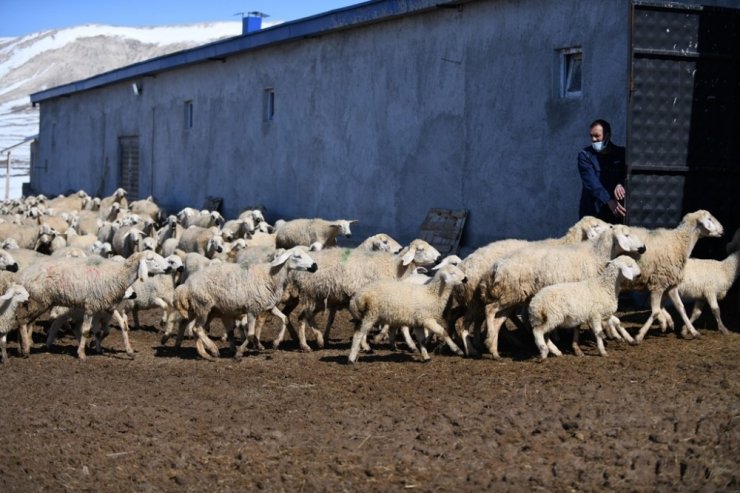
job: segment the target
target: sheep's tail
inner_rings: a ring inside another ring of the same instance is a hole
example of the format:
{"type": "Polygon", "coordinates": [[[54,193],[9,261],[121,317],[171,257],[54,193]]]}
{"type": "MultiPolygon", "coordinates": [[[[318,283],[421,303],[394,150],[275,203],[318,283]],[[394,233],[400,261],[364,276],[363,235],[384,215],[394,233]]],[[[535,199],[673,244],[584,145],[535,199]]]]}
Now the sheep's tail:
{"type": "Polygon", "coordinates": [[[547,322],[547,315],[546,311],[542,310],[537,304],[530,303],[528,310],[529,322],[532,327],[539,327],[547,322]]]}

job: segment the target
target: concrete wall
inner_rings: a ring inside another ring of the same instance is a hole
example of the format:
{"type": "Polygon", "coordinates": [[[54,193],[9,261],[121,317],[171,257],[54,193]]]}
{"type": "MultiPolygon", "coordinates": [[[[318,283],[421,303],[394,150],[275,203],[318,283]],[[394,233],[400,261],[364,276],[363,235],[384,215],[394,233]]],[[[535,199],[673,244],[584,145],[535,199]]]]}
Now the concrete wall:
{"type": "Polygon", "coordinates": [[[187,205],[200,207],[207,195],[223,196],[226,216],[233,216],[245,205],[261,203],[268,209],[268,220],[313,217],[360,219],[355,229],[360,237],[384,230],[404,243],[414,237],[429,207],[470,210],[464,241],[469,247],[506,237],[538,238],[560,234],[576,220],[580,185],[576,164],[577,151],[588,143],[588,123],[599,116],[611,120],[615,142],[624,143],[627,109],[628,37],[628,1],[601,2],[596,9],[591,1],[494,0],[466,3],[461,11],[447,8],[261,49],[220,61],[211,61],[141,79],[142,94],[133,95],[131,81],[42,102],[39,153],[32,174],[32,188],[50,194],[81,188],[106,195],[118,186],[118,136],[140,136],[140,196],[151,194],[174,211],[187,205]],[[576,46],[583,48],[583,97],[564,100],[557,95],[558,49],[576,46]],[[266,87],[275,88],[275,120],[263,122],[263,100],[266,87]],[[193,100],[194,127],[184,130],[184,101],[193,100]]]}

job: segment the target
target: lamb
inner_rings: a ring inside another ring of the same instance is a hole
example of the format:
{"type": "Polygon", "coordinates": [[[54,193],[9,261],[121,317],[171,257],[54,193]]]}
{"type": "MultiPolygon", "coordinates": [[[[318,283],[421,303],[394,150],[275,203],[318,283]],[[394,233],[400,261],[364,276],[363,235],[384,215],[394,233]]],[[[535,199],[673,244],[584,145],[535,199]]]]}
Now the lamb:
{"type": "MultiPolygon", "coordinates": [[[[218,356],[218,349],[205,333],[204,327],[212,311],[221,315],[232,347],[234,347],[233,332],[233,321],[246,316],[248,324],[248,335],[234,354],[237,359],[241,358],[249,342],[257,343],[255,332],[256,318],[266,312],[271,312],[281,319],[284,328],[286,324],[286,317],[275,307],[281,300],[284,289],[288,281],[288,273],[293,270],[303,270],[316,273],[317,263],[302,249],[297,247],[286,251],[269,264],[257,264],[245,268],[241,265],[227,263],[206,269],[191,277],[175,290],[175,305],[182,317],[188,319],[198,337],[196,345],[199,354],[205,359],[212,359],[204,349],[204,344],[214,358],[218,356]]],[[[178,338],[180,341],[185,328],[182,322],[178,338]]]]}
{"type": "Polygon", "coordinates": [[[535,342],[539,350],[541,360],[546,359],[550,350],[557,356],[563,355],[549,339],[545,340],[546,334],[558,327],[574,328],[574,347],[577,347],[577,338],[578,326],[583,323],[587,323],[595,335],[599,352],[603,356],[607,355],[603,342],[602,319],[611,318],[617,310],[620,287],[624,279],[632,280],[640,276],[640,269],[635,260],[628,256],[622,255],[608,262],[605,269],[599,276],[580,281],[555,284],[542,288],[532,299],[528,307],[529,319],[532,326],[535,342]]]}
{"type": "Polygon", "coordinates": [[[728,291],[740,275],[740,250],[736,250],[722,261],[691,258],[687,259],[683,279],[677,289],[682,299],[689,299],[694,301],[694,306],[689,320],[693,323],[701,315],[704,304],[708,303],[716,321],[720,332],[724,334],[730,333],[721,318],[718,300],[723,300],[728,291]]]}
{"type": "Polygon", "coordinates": [[[573,245],[533,245],[517,251],[497,261],[491,271],[479,283],[478,294],[485,306],[486,320],[488,330],[485,345],[495,359],[499,358],[497,347],[499,331],[504,322],[514,309],[524,304],[541,289],[552,284],[577,281],[597,276],[602,272],[607,262],[621,254],[643,254],[646,250],[644,243],[625,225],[615,225],[595,239],[573,245]]]}
{"type": "MultiPolygon", "coordinates": [[[[167,273],[171,268],[165,259],[152,251],[136,253],[121,263],[96,257],[80,258],[52,258],[43,262],[38,262],[22,270],[18,277],[18,282],[28,290],[30,296],[28,312],[21,322],[21,353],[25,355],[29,354],[31,341],[28,325],[40,315],[52,307],[56,305],[84,309],[84,316],[78,353],[80,359],[86,359],[85,342],[90,332],[93,314],[106,310],[120,302],[127,288],[138,279],[142,281],[149,275],[167,273]]],[[[124,333],[124,340],[128,341],[127,333],[124,333]]]]}
{"type": "Polygon", "coordinates": [[[183,233],[178,243],[178,249],[188,252],[196,252],[213,259],[214,254],[223,252],[224,246],[224,242],[219,230],[215,227],[207,228],[196,226],[189,226],[183,233]]]}
{"type": "MultiPolygon", "coordinates": [[[[299,297],[301,325],[298,332],[300,348],[304,351],[311,351],[305,340],[305,329],[307,324],[316,337],[318,346],[323,347],[324,341],[328,341],[330,331],[337,309],[348,305],[350,299],[359,288],[370,282],[381,279],[401,279],[414,270],[417,266],[433,265],[441,260],[441,254],[424,240],[416,239],[403,251],[397,255],[381,251],[369,251],[365,248],[348,249],[344,248],[331,248],[312,253],[319,267],[318,273],[310,277],[298,271],[291,276],[291,285],[289,292],[299,297]],[[314,316],[325,305],[330,309],[323,334],[316,328],[314,316]]],[[[288,303],[284,309],[287,314],[299,303],[295,299],[288,303]]],[[[285,331],[281,331],[273,342],[274,348],[279,346],[285,331]]]]}
{"type": "Polygon", "coordinates": [[[322,219],[298,219],[285,222],[276,230],[276,248],[291,248],[298,245],[310,246],[316,243],[320,244],[320,248],[336,246],[336,238],[339,234],[343,234],[347,239],[351,237],[350,225],[358,221],[355,220],[342,220],[330,221],[322,219]]]}
{"type": "Polygon", "coordinates": [[[394,280],[382,280],[371,283],[358,290],[350,302],[350,311],[355,319],[360,321],[355,330],[348,359],[349,364],[353,364],[357,359],[361,345],[371,328],[377,324],[388,324],[392,326],[405,326],[414,327],[423,360],[428,362],[430,358],[423,343],[424,336],[423,329],[427,329],[441,337],[452,351],[459,355],[464,354],[451,339],[443,326],[443,312],[454,285],[467,282],[464,272],[451,264],[438,271],[430,282],[422,285],[394,280]]]}
{"type": "Polygon", "coordinates": [[[665,329],[666,322],[672,325],[670,316],[666,319],[661,307],[661,300],[667,292],[685,325],[684,329],[694,337],[699,335],[686,313],[678,291],[678,286],[682,281],[687,260],[698,239],[704,237],[720,237],[723,233],[723,228],[719,221],[707,211],[699,210],[685,215],[679,225],[673,229],[660,228],[655,230],[635,228],[638,234],[645,239],[648,250],[646,255],[642,256],[638,262],[643,276],[630,284],[627,289],[646,290],[650,292],[651,313],[635,338],[635,343],[640,344],[657,316],[661,324],[661,328],[665,329]]]}
{"type": "Polygon", "coordinates": [[[18,328],[18,322],[16,316],[16,311],[19,303],[23,303],[28,300],[29,294],[23,286],[13,284],[0,298],[0,347],[2,362],[3,364],[7,363],[8,358],[7,353],[7,335],[10,331],[18,328]]]}
{"type": "Polygon", "coordinates": [[[132,313],[135,326],[140,327],[139,310],[158,307],[163,310],[162,321],[166,333],[170,332],[176,315],[174,308],[174,293],[177,282],[176,278],[184,269],[182,259],[177,255],[173,255],[165,259],[171,267],[171,275],[159,275],[150,277],[142,283],[136,283],[132,284],[133,296],[123,300],[116,308],[113,314],[122,331],[128,330],[128,313],[132,313]]]}
{"type": "Polygon", "coordinates": [[[471,326],[475,326],[476,333],[480,331],[480,327],[485,317],[484,308],[475,294],[481,279],[490,271],[496,261],[518,250],[531,245],[550,246],[576,244],[587,240],[596,238],[608,228],[608,224],[600,219],[590,216],[585,216],[568,229],[566,233],[561,237],[530,242],[526,240],[514,239],[509,239],[493,242],[476,250],[465,258],[459,266],[465,272],[468,279],[467,283],[458,285],[454,288],[452,298],[459,308],[450,311],[449,325],[455,328],[467,354],[472,353],[472,348],[469,344],[468,337],[471,326]],[[457,327],[455,323],[462,311],[466,314],[461,327],[457,327]]]}
{"type": "Polygon", "coordinates": [[[126,190],[122,188],[117,188],[111,196],[105,197],[101,199],[99,207],[99,211],[104,214],[107,214],[109,208],[115,203],[122,209],[126,209],[128,206],[128,202],[126,197],[128,194],[126,190]]]}
{"type": "Polygon", "coordinates": [[[114,233],[111,243],[113,253],[124,257],[128,257],[135,252],[144,250],[143,241],[146,237],[144,232],[137,228],[132,226],[123,226],[114,233]]]}
{"type": "Polygon", "coordinates": [[[200,211],[190,208],[185,208],[178,213],[177,216],[180,223],[186,229],[192,226],[196,226],[204,228],[223,226],[224,220],[222,215],[215,211],[202,210],[200,211]]]}
{"type": "Polygon", "coordinates": [[[150,218],[156,224],[161,224],[166,217],[165,211],[154,201],[153,197],[150,196],[145,199],[134,201],[129,204],[129,210],[133,213],[146,218],[150,218]]]}

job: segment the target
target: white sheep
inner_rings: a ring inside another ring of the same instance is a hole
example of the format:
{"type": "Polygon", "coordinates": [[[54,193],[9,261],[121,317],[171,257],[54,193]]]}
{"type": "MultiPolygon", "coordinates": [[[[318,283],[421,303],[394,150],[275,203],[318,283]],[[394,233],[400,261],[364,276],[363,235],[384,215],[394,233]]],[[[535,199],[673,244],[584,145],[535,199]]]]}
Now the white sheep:
{"type": "Polygon", "coordinates": [[[150,196],[145,199],[134,201],[128,205],[129,210],[133,213],[143,217],[149,218],[157,224],[159,224],[165,219],[166,215],[165,211],[157,204],[153,197],[150,196]]]}
{"type": "Polygon", "coordinates": [[[371,283],[359,289],[350,302],[350,312],[359,322],[353,336],[348,362],[353,364],[357,359],[360,348],[370,329],[377,324],[413,327],[416,333],[422,357],[427,362],[430,358],[423,343],[424,337],[423,329],[427,329],[442,338],[451,350],[458,355],[464,354],[452,340],[444,327],[443,312],[454,285],[466,282],[465,274],[452,264],[438,270],[431,282],[422,285],[394,280],[382,280],[371,283]]]}
{"type": "Polygon", "coordinates": [[[513,310],[525,304],[540,290],[547,286],[560,283],[578,281],[600,275],[608,261],[623,253],[632,254],[644,254],[646,247],[642,240],[625,225],[614,225],[594,240],[571,245],[532,245],[519,250],[497,261],[490,273],[486,274],[480,282],[478,292],[485,307],[487,330],[485,345],[494,358],[498,359],[498,335],[501,327],[513,310]]]}
{"type": "MultiPolygon", "coordinates": [[[[54,258],[33,264],[21,271],[17,281],[28,290],[30,296],[28,312],[22,321],[21,334],[21,352],[25,355],[29,354],[31,341],[28,327],[30,323],[53,306],[62,306],[85,309],[78,354],[80,359],[85,359],[85,343],[91,328],[93,314],[107,310],[120,302],[127,288],[138,279],[142,282],[149,275],[169,272],[170,267],[166,260],[154,252],[149,251],[136,253],[121,263],[96,257],[78,258],[54,258]]],[[[124,340],[128,342],[128,335],[124,332],[124,340]]]]}
{"type": "Polygon", "coordinates": [[[276,248],[291,248],[298,245],[310,246],[319,243],[322,248],[332,246],[336,246],[336,237],[341,234],[348,238],[351,237],[350,225],[358,221],[355,220],[341,220],[330,221],[323,219],[297,219],[285,222],[276,230],[276,248]]]}
{"type": "Polygon", "coordinates": [[[187,229],[191,226],[198,226],[204,228],[208,228],[214,226],[219,227],[224,224],[224,219],[222,215],[216,211],[198,210],[187,207],[180,211],[177,215],[178,220],[183,227],[187,229]]]}
{"type": "Polygon", "coordinates": [[[224,249],[224,241],[217,227],[204,228],[197,226],[189,226],[183,233],[179,240],[177,248],[186,252],[196,252],[211,258],[218,253],[222,253],[224,249]]]}
{"type": "MultiPolygon", "coordinates": [[[[318,347],[323,347],[325,342],[329,340],[330,331],[337,310],[347,306],[350,299],[359,288],[373,281],[383,279],[401,279],[411,272],[419,265],[433,265],[441,260],[441,253],[424,240],[416,239],[404,250],[398,254],[382,251],[371,251],[362,246],[354,249],[342,248],[331,248],[311,253],[319,266],[319,271],[309,276],[301,272],[296,272],[291,275],[291,286],[288,291],[299,299],[289,300],[284,309],[284,313],[289,313],[300,303],[300,312],[299,345],[303,351],[311,351],[305,340],[305,330],[307,325],[316,338],[318,347]],[[314,317],[326,305],[329,310],[323,335],[317,328],[314,317]]],[[[273,343],[274,348],[279,346],[285,331],[280,331],[273,343]]]]}
{"type": "MultiPolygon", "coordinates": [[[[113,253],[124,257],[128,257],[135,252],[145,250],[143,242],[146,237],[145,233],[139,228],[132,226],[123,226],[116,230],[112,239],[111,244],[113,253]]],[[[156,240],[150,239],[153,243],[156,240]]]]}
{"type": "Polygon", "coordinates": [[[580,281],[555,284],[543,288],[533,296],[528,308],[529,318],[533,331],[535,342],[539,350],[541,359],[546,359],[549,351],[558,356],[563,355],[549,339],[545,340],[545,336],[557,327],[574,328],[574,347],[577,347],[577,335],[580,324],[587,323],[595,335],[599,352],[603,356],[607,355],[603,343],[602,320],[611,318],[618,308],[618,298],[623,279],[632,280],[640,276],[640,270],[635,260],[630,257],[622,255],[608,262],[605,269],[599,276],[580,281]]]}
{"type": "Polygon", "coordinates": [[[117,188],[111,196],[105,197],[100,200],[99,210],[102,212],[107,213],[107,209],[115,203],[122,209],[126,209],[128,206],[127,196],[128,194],[126,190],[122,188],[117,188]]]}
{"type": "MultiPolygon", "coordinates": [[[[258,264],[246,267],[238,264],[227,263],[210,267],[197,273],[175,290],[175,306],[183,318],[187,319],[198,337],[196,345],[199,354],[206,359],[212,359],[203,347],[207,347],[213,358],[218,356],[218,349],[205,333],[204,327],[211,312],[217,312],[221,316],[232,346],[234,346],[233,333],[233,323],[246,315],[248,326],[248,334],[244,341],[235,352],[235,358],[241,358],[249,342],[257,343],[255,329],[257,318],[265,312],[271,312],[281,319],[284,328],[287,319],[275,306],[281,301],[283,291],[288,281],[288,272],[294,270],[316,271],[317,267],[316,262],[302,249],[297,247],[286,251],[269,264],[258,264]]],[[[181,322],[178,337],[180,341],[185,328],[181,322]]]]}
{"type": "Polygon", "coordinates": [[[667,324],[673,325],[673,320],[661,309],[661,303],[665,293],[669,296],[685,325],[684,329],[694,337],[699,335],[686,313],[678,291],[678,286],[683,278],[686,262],[698,239],[704,237],[720,237],[723,233],[723,228],[719,221],[707,211],[699,210],[685,215],[679,225],[672,229],[661,228],[653,230],[634,228],[635,233],[643,237],[648,250],[639,260],[642,275],[625,289],[644,290],[650,291],[651,314],[634,339],[638,345],[643,339],[657,316],[661,324],[664,331],[667,324]]]}
{"type": "Polygon", "coordinates": [[[47,225],[18,225],[10,223],[2,223],[0,226],[0,240],[5,240],[9,238],[15,239],[18,245],[23,248],[38,250],[46,248],[50,245],[57,233],[58,232],[47,225]]]}
{"type": "Polygon", "coordinates": [[[730,333],[721,318],[718,300],[722,300],[740,274],[740,250],[736,250],[722,261],[704,259],[688,258],[682,280],[678,287],[678,291],[681,298],[695,301],[690,320],[693,324],[701,314],[704,304],[708,303],[717,323],[719,331],[725,334],[730,333]]]}
{"type": "Polygon", "coordinates": [[[28,300],[29,294],[22,285],[12,284],[8,289],[0,298],[0,349],[3,364],[7,362],[7,335],[10,331],[18,328],[18,323],[16,315],[16,311],[19,303],[23,303],[28,300]]]}

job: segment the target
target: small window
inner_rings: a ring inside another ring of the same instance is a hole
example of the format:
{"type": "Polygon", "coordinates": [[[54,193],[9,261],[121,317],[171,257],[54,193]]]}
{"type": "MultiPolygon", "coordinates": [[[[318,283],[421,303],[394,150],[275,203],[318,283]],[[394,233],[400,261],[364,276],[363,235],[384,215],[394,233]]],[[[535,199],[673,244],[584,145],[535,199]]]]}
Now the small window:
{"type": "Polygon", "coordinates": [[[264,92],[264,122],[270,122],[274,119],[275,109],[275,93],[273,88],[267,88],[264,92]]]}
{"type": "Polygon", "coordinates": [[[582,59],[583,55],[580,47],[566,49],[561,51],[560,62],[561,67],[560,72],[560,96],[565,98],[580,97],[582,93],[582,59]]]}
{"type": "Polygon", "coordinates": [[[184,127],[186,130],[193,128],[193,104],[192,99],[184,102],[184,127]]]}

